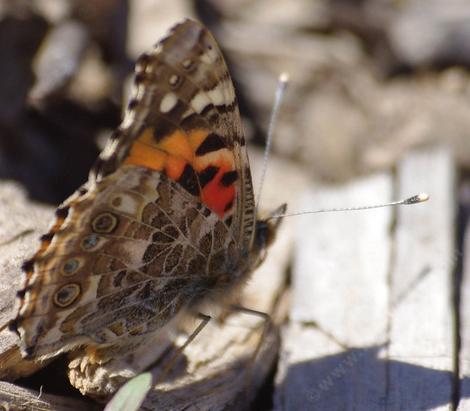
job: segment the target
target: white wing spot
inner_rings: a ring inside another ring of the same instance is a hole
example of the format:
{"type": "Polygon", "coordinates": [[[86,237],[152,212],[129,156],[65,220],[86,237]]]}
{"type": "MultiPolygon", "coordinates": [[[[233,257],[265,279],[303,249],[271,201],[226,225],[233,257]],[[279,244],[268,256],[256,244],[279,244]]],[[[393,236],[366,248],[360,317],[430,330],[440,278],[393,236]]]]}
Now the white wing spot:
{"type": "MultiPolygon", "coordinates": [[[[194,109],[197,113],[201,113],[208,105],[213,104],[216,106],[225,105],[231,105],[235,100],[235,95],[229,79],[221,82],[219,82],[213,89],[209,90],[201,91],[194,96],[191,101],[190,104],[194,109]]],[[[188,115],[192,113],[192,111],[184,113],[183,118],[188,115]]]]}
{"type": "Polygon", "coordinates": [[[215,105],[219,106],[220,105],[224,105],[224,104],[228,105],[232,103],[232,101],[227,101],[224,91],[226,89],[226,85],[225,82],[219,82],[212,90],[208,90],[207,93],[214,104],[215,105]]]}
{"type": "Polygon", "coordinates": [[[175,74],[171,75],[169,79],[169,83],[171,86],[175,86],[178,82],[179,80],[179,76],[175,74]]]}
{"type": "Polygon", "coordinates": [[[205,91],[200,91],[193,97],[190,103],[191,105],[197,113],[201,113],[204,109],[207,106],[211,104],[211,100],[208,97],[205,91]]]}
{"type": "Polygon", "coordinates": [[[186,59],[182,62],[182,66],[186,69],[189,69],[193,63],[194,62],[190,59],[186,59]]]}
{"type": "MultiPolygon", "coordinates": [[[[99,157],[103,160],[106,160],[112,157],[117,150],[118,145],[118,141],[116,140],[108,140],[108,141],[105,147],[101,153],[99,157]]],[[[131,114],[125,114],[127,118],[131,116],[131,114]]],[[[132,122],[132,119],[128,121],[132,122]]]]}
{"type": "Polygon", "coordinates": [[[213,64],[217,61],[218,55],[218,53],[216,49],[214,48],[210,49],[206,49],[208,50],[200,56],[200,60],[204,63],[209,65],[213,64]]]}
{"type": "Polygon", "coordinates": [[[173,109],[177,103],[178,102],[178,98],[175,93],[170,92],[165,95],[162,99],[160,103],[160,111],[163,113],[167,113],[173,109]]]}
{"type": "Polygon", "coordinates": [[[135,118],[135,112],[132,110],[126,110],[124,116],[124,118],[121,124],[121,128],[125,129],[130,127],[133,123],[135,118]]]}

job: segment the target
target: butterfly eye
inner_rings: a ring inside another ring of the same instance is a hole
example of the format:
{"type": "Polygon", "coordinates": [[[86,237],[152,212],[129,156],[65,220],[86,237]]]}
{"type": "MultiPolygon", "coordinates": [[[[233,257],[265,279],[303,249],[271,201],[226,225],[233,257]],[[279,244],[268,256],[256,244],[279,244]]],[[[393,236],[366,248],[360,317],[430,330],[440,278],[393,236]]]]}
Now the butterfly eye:
{"type": "Polygon", "coordinates": [[[117,217],[110,213],[105,212],[105,213],[100,214],[93,220],[92,224],[92,228],[94,232],[103,233],[110,233],[117,227],[118,221],[117,217]]]}
{"type": "Polygon", "coordinates": [[[54,295],[53,301],[58,307],[64,308],[70,305],[79,297],[81,290],[80,285],[75,283],[71,283],[65,285],[58,289],[54,295]]]}
{"type": "Polygon", "coordinates": [[[73,275],[78,269],[80,265],[80,263],[78,259],[74,258],[65,262],[64,266],[63,264],[62,273],[66,276],[73,275]]]}

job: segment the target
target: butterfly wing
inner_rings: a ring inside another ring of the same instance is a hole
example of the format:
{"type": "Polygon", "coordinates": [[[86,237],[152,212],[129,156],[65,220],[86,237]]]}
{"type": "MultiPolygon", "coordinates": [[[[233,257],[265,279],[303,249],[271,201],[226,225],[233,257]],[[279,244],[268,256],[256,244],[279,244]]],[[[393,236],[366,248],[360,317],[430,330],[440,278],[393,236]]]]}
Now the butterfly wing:
{"type": "Polygon", "coordinates": [[[239,277],[252,241],[254,226],[253,193],[247,155],[233,86],[220,50],[209,32],[197,23],[187,20],[177,26],[148,54],[142,56],[136,65],[135,89],[123,122],[107,144],[90,174],[89,182],[58,207],[54,224],[42,240],[39,251],[24,266],[26,277],[24,289],[19,292],[20,306],[14,325],[20,336],[22,355],[33,357],[52,356],[81,344],[107,345],[160,328],[173,318],[181,308],[203,298],[212,290],[225,287],[239,277]]]}
{"type": "Polygon", "coordinates": [[[189,192],[197,197],[224,221],[239,244],[245,249],[249,248],[254,227],[254,199],[248,158],[234,89],[226,64],[214,38],[203,26],[191,20],[187,20],[170,30],[169,35],[158,43],[151,53],[142,55],[137,62],[133,96],[130,100],[123,123],[103,151],[91,174],[98,180],[113,171],[122,163],[138,165],[161,171],[180,184],[189,192]]]}

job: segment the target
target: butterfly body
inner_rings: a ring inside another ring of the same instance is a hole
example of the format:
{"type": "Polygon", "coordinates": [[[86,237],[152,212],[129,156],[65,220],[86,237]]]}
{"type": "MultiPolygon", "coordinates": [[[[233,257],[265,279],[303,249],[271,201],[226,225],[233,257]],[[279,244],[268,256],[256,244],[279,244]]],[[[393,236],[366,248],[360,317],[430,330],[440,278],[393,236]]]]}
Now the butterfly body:
{"type": "Polygon", "coordinates": [[[242,286],[262,259],[279,221],[256,220],[251,175],[233,86],[220,50],[207,29],[195,22],[188,20],[173,27],[168,36],[137,61],[133,93],[122,124],[111,137],[92,170],[87,183],[61,205],[49,232],[42,237],[39,249],[24,265],[25,279],[24,287],[19,293],[19,311],[11,326],[19,333],[22,356],[30,358],[46,358],[81,347],[89,354],[94,350],[131,346],[145,340],[145,335],[161,331],[181,314],[195,312],[202,303],[222,303],[242,286]]]}

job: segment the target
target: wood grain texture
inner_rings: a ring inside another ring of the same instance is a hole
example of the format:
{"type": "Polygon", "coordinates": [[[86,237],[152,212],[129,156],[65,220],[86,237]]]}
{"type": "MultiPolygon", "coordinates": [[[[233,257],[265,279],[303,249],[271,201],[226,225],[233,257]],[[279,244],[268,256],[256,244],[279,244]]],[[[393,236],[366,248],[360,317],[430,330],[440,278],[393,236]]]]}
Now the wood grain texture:
{"type": "Polygon", "coordinates": [[[409,154],[398,166],[396,174],[375,176],[343,186],[316,189],[307,195],[306,201],[318,208],[380,203],[428,191],[432,199],[426,204],[356,213],[337,213],[303,217],[296,230],[295,266],[293,272],[293,301],[290,324],[284,331],[279,371],[277,377],[276,410],[320,409],[341,410],[365,409],[372,410],[394,409],[447,409],[451,408],[455,356],[453,334],[452,276],[455,259],[453,255],[455,187],[454,163],[448,150],[441,146],[409,154]]]}
{"type": "MultiPolygon", "coordinates": [[[[0,186],[0,300],[0,326],[3,326],[16,315],[16,293],[21,287],[23,281],[21,267],[24,259],[32,254],[38,245],[38,238],[46,229],[49,222],[53,215],[53,208],[30,203],[25,192],[18,184],[11,182],[3,182],[0,186]]],[[[28,375],[45,365],[23,360],[17,347],[17,336],[5,328],[0,333],[0,378],[11,381],[18,377],[28,375]]]]}
{"type": "Polygon", "coordinates": [[[461,194],[462,213],[461,220],[465,225],[461,229],[463,240],[462,248],[463,252],[462,261],[462,277],[460,287],[460,318],[459,331],[460,341],[459,364],[459,396],[458,411],[466,411],[470,410],[470,182],[466,181],[460,190],[461,194]]]}
{"type": "Polygon", "coordinates": [[[387,404],[397,409],[417,410],[422,409],[448,409],[452,401],[454,355],[452,291],[453,272],[456,259],[454,240],[455,204],[455,171],[451,153],[442,146],[410,154],[398,166],[398,196],[408,196],[420,191],[429,192],[430,200],[421,206],[398,208],[395,235],[395,255],[391,278],[391,303],[388,359],[389,364],[387,404]]]}
{"type": "MultiPolygon", "coordinates": [[[[289,410],[316,409],[372,409],[385,393],[386,366],[376,357],[385,338],[387,305],[387,281],[390,253],[390,241],[391,209],[383,209],[370,212],[328,213],[298,218],[296,234],[296,250],[293,274],[293,302],[291,312],[291,323],[285,333],[281,367],[284,373],[277,401],[279,409],[289,410]]],[[[332,187],[318,187],[306,196],[303,202],[305,209],[309,205],[317,209],[383,202],[392,198],[392,177],[384,174],[374,176],[342,186],[332,187]]]]}
{"type": "Polygon", "coordinates": [[[84,398],[83,400],[55,395],[40,393],[34,390],[26,389],[10,383],[0,381],[0,407],[5,410],[26,411],[91,411],[100,410],[101,407],[84,398]]]}

